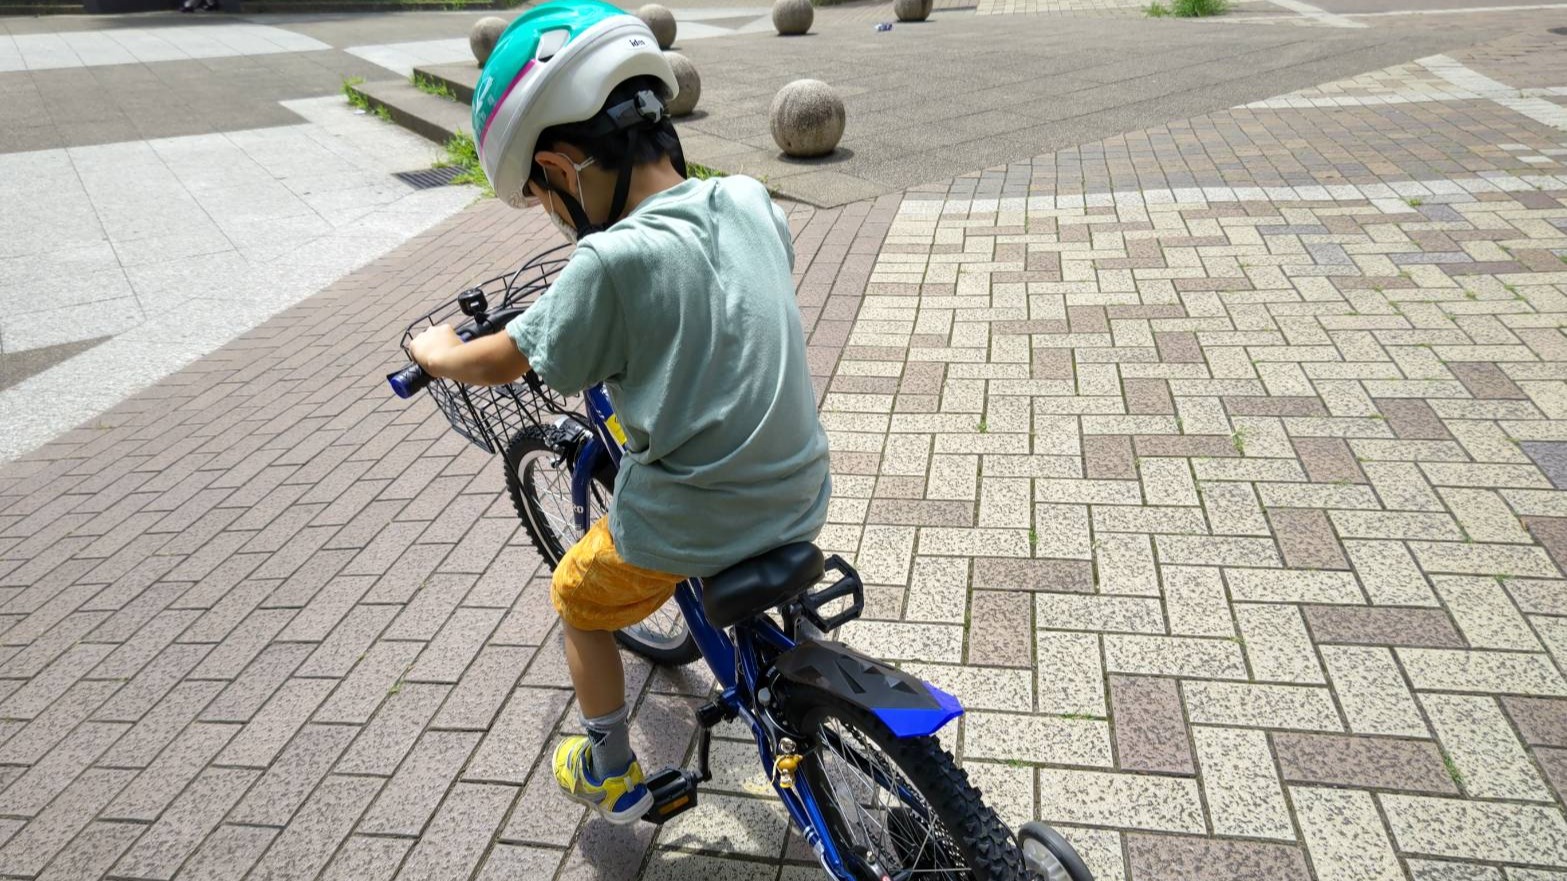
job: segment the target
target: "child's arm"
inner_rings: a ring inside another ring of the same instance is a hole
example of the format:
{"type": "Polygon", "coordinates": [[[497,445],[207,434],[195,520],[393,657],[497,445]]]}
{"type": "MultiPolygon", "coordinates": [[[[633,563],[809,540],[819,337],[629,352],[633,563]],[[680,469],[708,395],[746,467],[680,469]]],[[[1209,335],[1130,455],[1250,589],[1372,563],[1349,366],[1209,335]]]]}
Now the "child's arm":
{"type": "Polygon", "coordinates": [[[468,384],[492,386],[510,383],[518,380],[530,370],[530,364],[507,333],[498,333],[463,343],[449,324],[426,329],[409,344],[414,358],[426,371],[434,376],[468,384]]]}

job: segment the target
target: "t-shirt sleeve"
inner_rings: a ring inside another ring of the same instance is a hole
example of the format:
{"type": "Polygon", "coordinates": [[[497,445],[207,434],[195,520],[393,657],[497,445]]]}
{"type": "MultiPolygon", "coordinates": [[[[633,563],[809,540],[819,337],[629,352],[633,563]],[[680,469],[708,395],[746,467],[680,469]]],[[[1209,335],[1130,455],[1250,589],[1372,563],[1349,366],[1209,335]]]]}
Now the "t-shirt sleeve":
{"type": "Polygon", "coordinates": [[[591,247],[581,246],[554,283],[531,308],[508,324],[507,333],[544,383],[565,394],[573,394],[623,373],[626,361],[626,339],[621,305],[612,281],[601,258],[591,247]]]}
{"type": "Polygon", "coordinates": [[[768,202],[772,211],[774,221],[784,247],[787,253],[789,267],[793,271],[795,262],[795,254],[790,227],[786,215],[777,203],[772,201],[769,195],[768,202]]]}

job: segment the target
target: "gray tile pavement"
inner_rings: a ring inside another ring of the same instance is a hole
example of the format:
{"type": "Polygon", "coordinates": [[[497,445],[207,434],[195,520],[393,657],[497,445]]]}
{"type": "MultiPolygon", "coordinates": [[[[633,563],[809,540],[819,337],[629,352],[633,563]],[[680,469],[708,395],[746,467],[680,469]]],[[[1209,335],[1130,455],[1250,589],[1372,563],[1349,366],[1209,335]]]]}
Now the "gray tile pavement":
{"type": "Polygon", "coordinates": [[[279,109],[310,122],[301,125],[0,155],[0,192],[29,207],[0,218],[0,361],[9,375],[0,391],[0,417],[9,427],[0,446],[0,457],[14,457],[169,373],[468,204],[477,194],[473,187],[413,191],[389,174],[427,167],[438,155],[431,144],[401,129],[353,114],[338,97],[287,103],[279,109]],[[30,352],[84,341],[101,340],[51,369],[42,369],[30,352]]]}
{"type": "Polygon", "coordinates": [[[0,74],[0,154],[298,124],[301,118],[281,105],[283,101],[338,94],[345,76],[377,77],[384,69],[345,53],[320,51],[246,56],[236,55],[203,59],[0,74]]]}
{"type": "Polygon", "coordinates": [[[288,30],[239,22],[169,28],[123,28],[43,34],[0,35],[0,72],[34,71],[228,57],[316,51],[330,48],[327,44],[288,30]]]}

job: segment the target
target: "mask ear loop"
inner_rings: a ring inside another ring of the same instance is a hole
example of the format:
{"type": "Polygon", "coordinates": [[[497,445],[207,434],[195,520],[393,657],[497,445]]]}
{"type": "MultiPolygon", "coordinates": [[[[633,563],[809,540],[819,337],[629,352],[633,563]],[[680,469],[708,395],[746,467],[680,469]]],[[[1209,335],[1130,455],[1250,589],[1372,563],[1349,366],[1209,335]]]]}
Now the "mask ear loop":
{"type": "MultiPolygon", "coordinates": [[[[549,179],[546,172],[543,176],[543,186],[552,194],[559,197],[572,219],[579,240],[601,230],[605,227],[592,223],[578,199],[563,189],[554,185],[549,179]]],[[[580,189],[580,170],[593,162],[591,158],[579,166],[575,163],[571,163],[579,174],[579,191],[580,189]]]]}

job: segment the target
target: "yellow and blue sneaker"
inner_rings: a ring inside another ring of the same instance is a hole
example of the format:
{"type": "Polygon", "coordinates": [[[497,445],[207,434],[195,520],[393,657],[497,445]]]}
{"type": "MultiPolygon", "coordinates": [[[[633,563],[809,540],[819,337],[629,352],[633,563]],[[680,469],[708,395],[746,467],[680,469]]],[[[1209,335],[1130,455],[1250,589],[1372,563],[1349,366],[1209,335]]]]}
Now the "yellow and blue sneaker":
{"type": "Polygon", "coordinates": [[[652,806],[653,796],[644,784],[644,775],[638,762],[633,760],[623,774],[598,781],[593,779],[589,754],[591,743],[586,736],[574,736],[561,741],[554,754],[553,763],[555,777],[562,790],[569,798],[594,808],[611,823],[618,825],[634,823],[652,806]]]}

